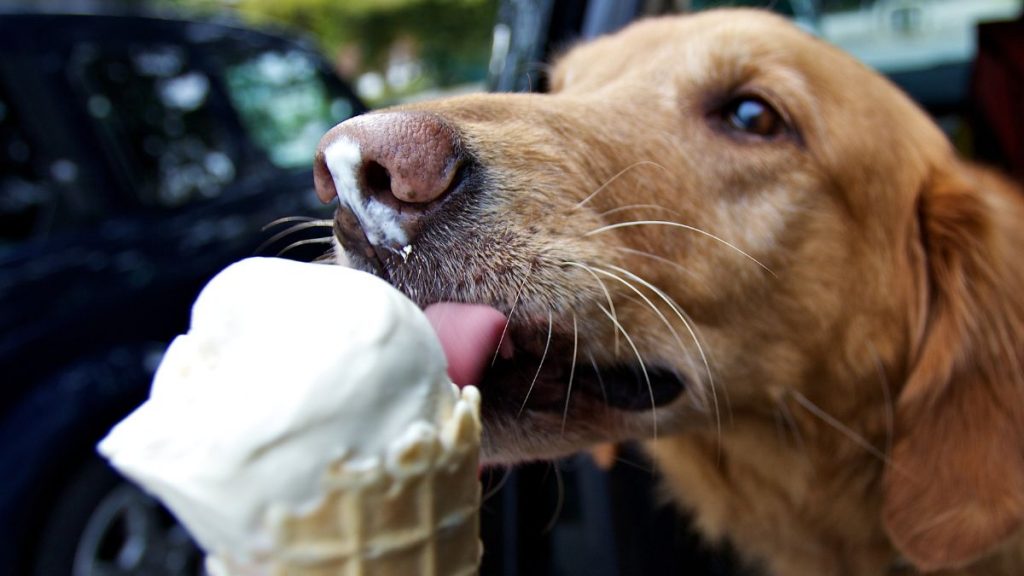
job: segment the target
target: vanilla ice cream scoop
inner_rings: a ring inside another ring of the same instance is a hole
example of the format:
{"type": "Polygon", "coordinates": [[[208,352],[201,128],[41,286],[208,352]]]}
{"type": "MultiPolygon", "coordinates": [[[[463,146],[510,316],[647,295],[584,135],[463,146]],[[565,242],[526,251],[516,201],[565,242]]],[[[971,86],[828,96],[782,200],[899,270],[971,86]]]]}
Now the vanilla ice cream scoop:
{"type": "Polygon", "coordinates": [[[347,268],[256,257],[229,266],[205,287],[193,307],[191,329],[171,344],[155,376],[150,399],[113,429],[98,447],[114,466],[162,499],[211,555],[223,551],[254,557],[273,544],[263,528],[269,505],[298,514],[316,507],[322,498],[322,471],[341,459],[351,468],[378,466],[389,445],[430,432],[451,416],[460,394],[446,375],[445,355],[424,314],[409,300],[380,278],[347,268]]]}

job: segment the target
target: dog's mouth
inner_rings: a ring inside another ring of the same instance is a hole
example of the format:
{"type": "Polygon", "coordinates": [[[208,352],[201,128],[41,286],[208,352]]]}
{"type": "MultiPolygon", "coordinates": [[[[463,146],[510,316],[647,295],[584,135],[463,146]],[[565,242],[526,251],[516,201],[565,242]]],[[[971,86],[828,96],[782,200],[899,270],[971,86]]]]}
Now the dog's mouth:
{"type": "MultiPolygon", "coordinates": [[[[419,305],[425,310],[446,353],[451,378],[459,385],[476,385],[481,391],[484,416],[517,417],[527,412],[591,418],[602,409],[615,409],[625,412],[645,412],[672,403],[683,393],[687,385],[686,378],[673,368],[650,361],[618,360],[600,344],[592,341],[575,326],[573,319],[552,314],[541,317],[518,310],[506,303],[437,301],[421,294],[419,305]]],[[[343,219],[355,216],[341,208],[335,216],[335,234],[345,250],[351,265],[395,283],[390,270],[401,260],[401,255],[370,243],[358,225],[346,225],[343,219]]]]}
{"type": "Polygon", "coordinates": [[[590,402],[597,401],[608,407],[629,411],[644,411],[670,403],[685,389],[684,378],[673,370],[654,365],[628,364],[601,365],[588,353],[581,353],[578,332],[568,333],[549,317],[547,323],[537,322],[530,326],[507,321],[505,315],[490,306],[474,304],[438,303],[427,307],[426,312],[442,344],[449,362],[449,374],[458,385],[474,384],[480,387],[486,408],[521,414],[524,410],[566,413],[573,398],[585,397],[590,402]]]}

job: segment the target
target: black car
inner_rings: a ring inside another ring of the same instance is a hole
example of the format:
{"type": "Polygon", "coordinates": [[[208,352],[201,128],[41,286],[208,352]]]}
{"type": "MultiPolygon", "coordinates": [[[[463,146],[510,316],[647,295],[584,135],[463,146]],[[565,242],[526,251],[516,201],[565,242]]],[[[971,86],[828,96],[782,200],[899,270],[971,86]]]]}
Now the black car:
{"type": "MultiPolygon", "coordinates": [[[[365,109],[315,52],[302,43],[234,25],[147,16],[0,13],[0,472],[0,574],[201,574],[200,557],[186,533],[153,501],[119,478],[95,456],[95,442],[146,395],[152,374],[169,339],[186,329],[191,301],[205,281],[230,262],[256,254],[260,243],[284,228],[261,229],[285,215],[324,216],[312,191],[311,160],[318,139],[332,125],[365,109]]],[[[307,260],[324,252],[327,233],[314,225],[272,243],[270,253],[293,246],[293,256],[307,260]]]]}

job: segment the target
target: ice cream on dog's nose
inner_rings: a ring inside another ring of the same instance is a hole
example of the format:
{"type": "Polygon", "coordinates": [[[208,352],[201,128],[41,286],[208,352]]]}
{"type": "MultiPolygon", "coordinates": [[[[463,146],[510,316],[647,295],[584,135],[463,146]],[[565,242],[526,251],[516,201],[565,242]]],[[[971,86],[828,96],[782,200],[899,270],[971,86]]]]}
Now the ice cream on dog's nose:
{"type": "Polygon", "coordinates": [[[384,558],[397,553],[428,574],[445,574],[474,569],[480,552],[476,534],[479,487],[476,479],[479,439],[479,398],[475,388],[457,389],[447,377],[444,353],[424,314],[399,292],[375,276],[339,267],[254,257],[229,267],[208,284],[194,304],[191,329],[172,343],[157,371],[150,399],[111,431],[98,448],[118,469],[163,500],[215,559],[210,566],[225,573],[302,574],[303,565],[336,574],[354,561],[372,569],[367,573],[390,573],[384,558]],[[430,499],[431,518],[408,517],[408,511],[424,505],[430,499]],[[393,533],[412,530],[420,537],[396,541],[393,533]],[[403,526],[390,526],[379,519],[401,517],[403,526]],[[420,552],[429,547],[446,549],[446,554],[420,552]]]}

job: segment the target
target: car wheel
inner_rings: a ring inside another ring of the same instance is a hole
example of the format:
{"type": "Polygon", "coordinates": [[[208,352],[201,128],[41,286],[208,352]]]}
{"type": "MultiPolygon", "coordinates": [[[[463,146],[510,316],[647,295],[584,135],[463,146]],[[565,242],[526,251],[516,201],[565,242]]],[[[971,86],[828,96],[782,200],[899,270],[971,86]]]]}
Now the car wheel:
{"type": "Polygon", "coordinates": [[[91,457],[60,493],[43,527],[34,565],[34,576],[205,576],[202,553],[185,529],[158,502],[121,477],[97,457],[91,457]]]}

